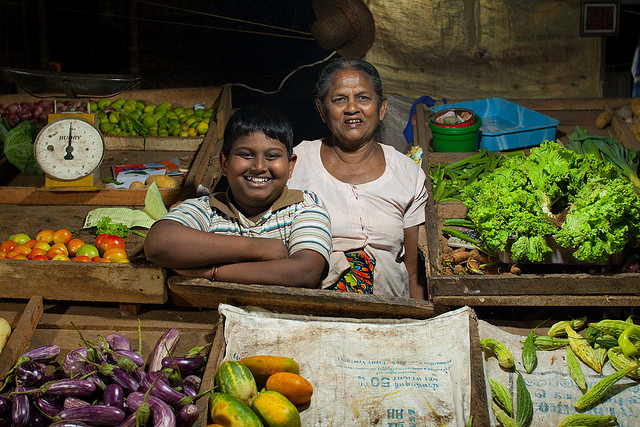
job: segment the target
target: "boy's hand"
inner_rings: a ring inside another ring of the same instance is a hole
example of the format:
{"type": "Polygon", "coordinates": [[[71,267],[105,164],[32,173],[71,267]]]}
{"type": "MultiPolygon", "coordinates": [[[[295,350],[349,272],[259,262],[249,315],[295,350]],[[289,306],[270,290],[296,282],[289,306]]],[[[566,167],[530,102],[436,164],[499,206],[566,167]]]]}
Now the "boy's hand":
{"type": "Polygon", "coordinates": [[[284,243],[280,239],[270,238],[256,238],[254,241],[256,248],[255,252],[256,256],[256,261],[264,261],[289,258],[288,250],[284,243]]]}

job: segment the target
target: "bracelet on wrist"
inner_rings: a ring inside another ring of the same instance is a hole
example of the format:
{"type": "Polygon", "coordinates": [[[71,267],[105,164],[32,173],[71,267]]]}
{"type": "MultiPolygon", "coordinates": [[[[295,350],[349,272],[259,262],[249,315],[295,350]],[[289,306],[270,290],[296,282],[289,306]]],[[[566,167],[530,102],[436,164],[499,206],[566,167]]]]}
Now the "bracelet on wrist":
{"type": "Polygon", "coordinates": [[[216,277],[217,271],[217,267],[215,266],[213,266],[211,270],[210,279],[212,281],[214,281],[216,277]]]}

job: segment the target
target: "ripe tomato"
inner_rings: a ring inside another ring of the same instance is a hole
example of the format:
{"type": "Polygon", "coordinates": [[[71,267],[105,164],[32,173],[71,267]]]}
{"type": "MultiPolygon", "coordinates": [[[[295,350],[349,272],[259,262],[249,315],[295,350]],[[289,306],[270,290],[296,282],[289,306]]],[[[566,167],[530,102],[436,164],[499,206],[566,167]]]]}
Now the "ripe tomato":
{"type": "Polygon", "coordinates": [[[54,231],[49,229],[45,229],[38,232],[35,237],[35,240],[44,242],[50,244],[54,241],[53,240],[54,231]]]}
{"type": "Polygon", "coordinates": [[[106,259],[99,256],[96,256],[92,258],[92,262],[111,262],[111,261],[106,259]]]}
{"type": "Polygon", "coordinates": [[[76,256],[69,259],[72,261],[89,262],[93,261],[92,260],[90,257],[86,256],[76,256]]]}
{"type": "Polygon", "coordinates": [[[107,259],[112,262],[125,262],[122,260],[127,260],[128,258],[125,249],[123,248],[114,247],[114,248],[107,249],[102,256],[103,258],[107,259]]]}
{"type": "Polygon", "coordinates": [[[37,256],[46,256],[47,251],[43,250],[45,249],[37,248],[33,248],[29,254],[27,256],[28,259],[32,260],[37,256]]]}
{"type": "Polygon", "coordinates": [[[89,244],[84,244],[78,248],[76,252],[76,256],[86,256],[90,258],[92,258],[96,256],[99,256],[99,252],[97,248],[93,245],[89,244]]]}
{"type": "Polygon", "coordinates": [[[42,255],[37,255],[30,259],[33,261],[47,261],[50,259],[46,257],[48,256],[42,255]]]}
{"type": "Polygon", "coordinates": [[[68,256],[64,254],[57,254],[50,260],[55,261],[59,261],[57,260],[64,261],[68,261],[70,260],[68,256]]]}
{"type": "Polygon", "coordinates": [[[98,249],[101,255],[104,256],[104,253],[109,249],[115,248],[119,248],[124,249],[125,247],[125,243],[123,239],[118,236],[106,234],[100,234],[96,239],[96,245],[95,245],[98,249]]]}
{"type": "Polygon", "coordinates": [[[66,245],[72,238],[72,232],[67,229],[62,229],[55,231],[53,235],[53,242],[56,243],[62,243],[66,245]]]}
{"type": "Polygon", "coordinates": [[[57,248],[61,249],[63,254],[66,256],[70,255],[67,247],[64,243],[54,243],[51,247],[51,249],[57,248]]]}
{"type": "Polygon", "coordinates": [[[20,255],[26,256],[30,253],[32,249],[29,247],[23,244],[22,245],[18,245],[12,250],[18,253],[20,255]]]}
{"type": "Polygon", "coordinates": [[[6,253],[6,259],[13,259],[20,254],[14,251],[10,251],[6,253]]]}
{"type": "Polygon", "coordinates": [[[50,244],[43,241],[39,241],[35,243],[32,249],[36,249],[37,248],[44,250],[45,252],[49,250],[51,248],[50,244]]]}
{"type": "Polygon", "coordinates": [[[46,254],[47,258],[51,260],[54,256],[59,255],[65,255],[65,252],[59,247],[53,247],[47,251],[46,254]]]}
{"type": "Polygon", "coordinates": [[[77,255],[77,251],[81,246],[85,244],[81,239],[75,238],[70,240],[67,244],[68,251],[70,256],[74,257],[77,255]]]}
{"type": "Polygon", "coordinates": [[[14,241],[10,240],[7,240],[0,244],[0,252],[4,252],[7,253],[11,251],[17,245],[14,241]]]}
{"type": "Polygon", "coordinates": [[[28,260],[27,256],[21,255],[20,254],[15,256],[11,259],[18,260],[28,260]]]}
{"type": "Polygon", "coordinates": [[[0,259],[6,259],[6,255],[8,255],[4,252],[0,252],[0,259]]]}
{"type": "Polygon", "coordinates": [[[33,248],[34,246],[38,241],[34,239],[30,240],[23,244],[28,247],[33,248]]]}

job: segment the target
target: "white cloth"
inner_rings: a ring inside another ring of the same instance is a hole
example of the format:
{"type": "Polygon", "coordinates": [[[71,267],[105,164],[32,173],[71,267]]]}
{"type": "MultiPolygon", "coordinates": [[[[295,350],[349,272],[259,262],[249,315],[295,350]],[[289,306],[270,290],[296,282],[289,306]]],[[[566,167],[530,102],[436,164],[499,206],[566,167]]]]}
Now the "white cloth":
{"type": "Polygon", "coordinates": [[[329,274],[323,283],[323,288],[331,285],[349,266],[343,253],[362,249],[375,260],[373,293],[379,295],[409,297],[408,273],[402,258],[404,254],[404,229],[421,224],[425,221],[425,206],[428,195],[425,186],[426,174],[412,159],[389,146],[382,144],[386,165],[383,175],[372,182],[356,185],[344,183],[329,174],[323,166],[320,156],[321,140],[302,142],[293,149],[298,158],[292,177],[287,184],[289,188],[308,189],[316,193],[325,204],[330,215],[333,244],[329,274]]]}

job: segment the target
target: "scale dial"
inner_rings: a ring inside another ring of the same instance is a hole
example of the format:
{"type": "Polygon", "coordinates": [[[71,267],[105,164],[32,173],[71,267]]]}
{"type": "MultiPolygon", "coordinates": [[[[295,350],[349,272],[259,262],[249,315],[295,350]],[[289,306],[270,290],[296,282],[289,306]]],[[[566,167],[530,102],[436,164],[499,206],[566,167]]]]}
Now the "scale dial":
{"type": "Polygon", "coordinates": [[[34,153],[36,161],[46,175],[61,180],[75,180],[89,175],[100,166],[104,155],[104,142],[100,131],[88,121],[80,118],[63,118],[45,125],[37,136],[34,143],[34,153]]]}

